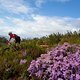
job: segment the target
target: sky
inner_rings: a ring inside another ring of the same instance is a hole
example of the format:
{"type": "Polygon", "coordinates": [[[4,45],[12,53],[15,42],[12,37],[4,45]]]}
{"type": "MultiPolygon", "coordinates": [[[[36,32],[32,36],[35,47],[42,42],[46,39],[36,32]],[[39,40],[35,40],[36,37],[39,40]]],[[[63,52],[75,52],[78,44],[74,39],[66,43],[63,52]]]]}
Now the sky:
{"type": "Polygon", "coordinates": [[[58,32],[63,34],[67,32],[68,31],[75,31],[79,30],[80,26],[80,0],[0,0],[0,35],[7,36],[8,36],[8,33],[11,32],[16,34],[20,36],[22,37],[20,38],[31,38],[40,37],[52,34],[52,33],[56,33],[58,32]]]}

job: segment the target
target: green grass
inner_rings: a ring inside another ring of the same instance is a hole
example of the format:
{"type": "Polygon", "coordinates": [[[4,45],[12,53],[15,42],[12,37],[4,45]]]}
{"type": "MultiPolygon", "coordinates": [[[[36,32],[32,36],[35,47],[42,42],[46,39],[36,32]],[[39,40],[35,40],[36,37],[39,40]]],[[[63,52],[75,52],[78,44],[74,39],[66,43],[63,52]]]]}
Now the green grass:
{"type": "MultiPolygon", "coordinates": [[[[52,34],[46,37],[38,38],[30,39],[26,39],[22,40],[21,44],[16,46],[15,44],[8,45],[2,42],[0,44],[0,79],[3,80],[11,80],[15,78],[17,79],[15,80],[30,80],[29,77],[29,73],[27,71],[28,66],[29,68],[30,62],[34,59],[35,59],[41,55],[41,54],[45,54],[47,50],[48,50],[52,47],[54,47],[58,45],[59,44],[64,44],[62,43],[67,42],[71,44],[75,44],[73,43],[80,45],[80,34],[79,32],[75,33],[68,32],[68,33],[64,35],[57,33],[59,34],[52,34]],[[21,59],[25,59],[28,61],[25,64],[21,65],[20,66],[20,61],[21,59]],[[26,52],[26,56],[23,56],[24,51],[26,52]]],[[[35,76],[34,78],[33,76],[31,80],[35,80],[35,76]]]]}

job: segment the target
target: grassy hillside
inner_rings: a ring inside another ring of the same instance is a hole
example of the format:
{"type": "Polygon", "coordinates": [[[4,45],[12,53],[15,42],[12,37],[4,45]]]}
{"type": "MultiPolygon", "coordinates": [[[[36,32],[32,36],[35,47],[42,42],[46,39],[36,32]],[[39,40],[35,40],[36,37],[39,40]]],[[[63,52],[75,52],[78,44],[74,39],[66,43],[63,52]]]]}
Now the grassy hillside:
{"type": "MultiPolygon", "coordinates": [[[[80,45],[80,34],[79,30],[78,32],[74,31],[76,32],[71,33],[73,32],[67,32],[67,33],[63,35],[64,34],[56,33],[56,34],[54,33],[50,35],[45,37],[45,36],[41,38],[27,39],[23,39],[21,42],[21,44],[16,46],[14,43],[10,45],[7,45],[6,43],[6,39],[4,39],[0,38],[0,79],[3,80],[30,80],[29,74],[27,70],[28,66],[29,68],[30,62],[34,59],[35,59],[41,55],[42,54],[44,54],[53,47],[57,46],[59,44],[64,44],[62,43],[67,42],[71,44],[76,44],[80,45]]],[[[32,78],[31,80],[36,80],[32,78]]]]}

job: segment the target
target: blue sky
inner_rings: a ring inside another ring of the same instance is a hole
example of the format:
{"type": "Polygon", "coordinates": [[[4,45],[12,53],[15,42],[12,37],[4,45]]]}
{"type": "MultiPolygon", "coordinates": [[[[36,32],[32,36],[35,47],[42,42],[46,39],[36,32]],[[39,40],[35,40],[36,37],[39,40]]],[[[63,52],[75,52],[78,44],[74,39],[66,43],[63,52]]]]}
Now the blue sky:
{"type": "Polygon", "coordinates": [[[8,36],[8,32],[12,32],[17,34],[21,36],[23,38],[27,38],[40,37],[51,34],[51,33],[55,33],[59,32],[62,33],[66,33],[66,31],[75,31],[79,30],[80,26],[80,9],[79,11],[80,5],[80,0],[0,0],[0,34],[4,36],[8,36]]]}
{"type": "Polygon", "coordinates": [[[43,6],[43,7],[40,12],[43,14],[45,15],[52,16],[60,16],[65,17],[63,16],[75,17],[76,18],[80,16],[80,9],[79,11],[80,4],[80,0],[68,0],[70,1],[63,0],[66,2],[62,2],[58,1],[60,2],[54,1],[47,1],[49,2],[44,5],[43,6]],[[42,12],[43,12],[44,13],[42,13],[42,12]]]}

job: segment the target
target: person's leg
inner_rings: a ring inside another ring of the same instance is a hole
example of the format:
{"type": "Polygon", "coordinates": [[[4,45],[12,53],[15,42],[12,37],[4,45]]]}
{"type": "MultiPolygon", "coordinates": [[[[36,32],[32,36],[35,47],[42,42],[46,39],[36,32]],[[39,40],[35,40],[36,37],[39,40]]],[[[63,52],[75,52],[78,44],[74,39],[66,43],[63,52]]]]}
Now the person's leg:
{"type": "Polygon", "coordinates": [[[15,43],[19,43],[19,45],[21,40],[20,37],[16,37],[15,39],[15,43]]]}
{"type": "Polygon", "coordinates": [[[15,43],[15,49],[18,50],[20,49],[20,44],[19,46],[20,42],[20,37],[16,37],[15,40],[16,45],[15,43]]]}
{"type": "Polygon", "coordinates": [[[18,37],[17,42],[18,43],[20,44],[21,39],[19,38],[21,37],[18,37]]]}

